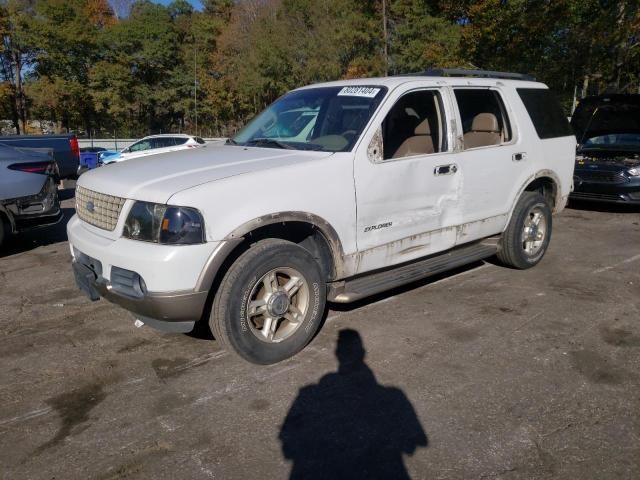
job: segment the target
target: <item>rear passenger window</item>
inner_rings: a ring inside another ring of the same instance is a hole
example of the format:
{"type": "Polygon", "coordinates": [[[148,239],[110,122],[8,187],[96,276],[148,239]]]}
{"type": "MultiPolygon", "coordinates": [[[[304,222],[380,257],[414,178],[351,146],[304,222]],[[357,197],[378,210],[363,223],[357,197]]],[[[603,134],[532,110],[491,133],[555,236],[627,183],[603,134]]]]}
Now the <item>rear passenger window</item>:
{"type": "Polygon", "coordinates": [[[430,154],[446,150],[446,138],[444,126],[444,114],[439,94],[434,91],[415,91],[407,94],[400,98],[387,115],[382,124],[384,160],[411,156],[430,154]]]}
{"type": "Polygon", "coordinates": [[[174,141],[172,137],[156,137],[151,140],[151,148],[153,149],[164,148],[169,147],[174,145],[174,141]]]}
{"type": "Polygon", "coordinates": [[[174,137],[173,139],[175,143],[175,145],[181,145],[186,143],[188,139],[189,138],[183,137],[174,137]]]}
{"type": "Polygon", "coordinates": [[[540,139],[545,139],[569,136],[573,134],[567,118],[564,114],[561,107],[552,94],[548,89],[517,88],[517,91],[527,110],[540,139]]]}
{"type": "Polygon", "coordinates": [[[502,99],[497,91],[486,89],[454,89],[463,127],[464,149],[468,149],[502,144],[510,141],[512,137],[511,128],[502,99]]]}

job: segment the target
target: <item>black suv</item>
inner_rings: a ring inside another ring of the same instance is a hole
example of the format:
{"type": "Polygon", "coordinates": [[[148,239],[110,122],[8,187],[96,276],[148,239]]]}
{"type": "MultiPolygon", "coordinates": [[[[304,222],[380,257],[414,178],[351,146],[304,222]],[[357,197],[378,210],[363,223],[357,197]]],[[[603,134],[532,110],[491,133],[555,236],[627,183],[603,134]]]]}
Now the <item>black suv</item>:
{"type": "Polygon", "coordinates": [[[574,180],[574,190],[570,196],[571,199],[610,202],[640,205],[640,95],[624,94],[588,97],[583,99],[575,111],[571,121],[578,143],[574,180]]]}

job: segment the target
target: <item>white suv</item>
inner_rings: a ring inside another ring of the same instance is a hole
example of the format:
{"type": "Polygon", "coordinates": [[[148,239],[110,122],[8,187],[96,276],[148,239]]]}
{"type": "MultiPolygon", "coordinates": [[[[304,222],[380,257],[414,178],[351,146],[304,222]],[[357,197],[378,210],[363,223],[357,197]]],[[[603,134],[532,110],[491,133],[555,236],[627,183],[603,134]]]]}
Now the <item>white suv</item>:
{"type": "Polygon", "coordinates": [[[262,364],[274,363],[296,354],[310,341],[321,324],[326,301],[349,302],[496,254],[503,264],[523,270],[540,262],[550,242],[553,212],[563,210],[571,189],[576,143],[565,118],[545,85],[522,76],[492,72],[458,72],[340,81],[309,86],[292,91],[266,109],[225,145],[189,152],[176,152],[89,172],[78,180],[75,215],[67,226],[77,284],[91,299],[105,298],[132,311],[144,323],[169,331],[188,332],[198,320],[208,321],[216,338],[247,360],[262,364]]]}
{"type": "Polygon", "coordinates": [[[107,156],[103,154],[98,157],[104,165],[144,156],[153,155],[187,149],[203,147],[206,142],[201,138],[196,136],[184,134],[159,134],[145,137],[137,141],[120,151],[107,156]]]}

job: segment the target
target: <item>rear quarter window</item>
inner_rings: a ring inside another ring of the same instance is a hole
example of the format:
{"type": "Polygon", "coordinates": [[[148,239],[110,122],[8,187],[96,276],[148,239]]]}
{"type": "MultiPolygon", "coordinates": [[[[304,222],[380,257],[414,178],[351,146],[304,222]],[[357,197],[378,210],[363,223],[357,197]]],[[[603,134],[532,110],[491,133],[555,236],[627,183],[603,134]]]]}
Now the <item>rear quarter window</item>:
{"type": "Polygon", "coordinates": [[[518,88],[517,91],[527,110],[538,135],[540,139],[546,139],[570,136],[573,135],[570,125],[559,104],[552,94],[548,89],[518,88]]]}

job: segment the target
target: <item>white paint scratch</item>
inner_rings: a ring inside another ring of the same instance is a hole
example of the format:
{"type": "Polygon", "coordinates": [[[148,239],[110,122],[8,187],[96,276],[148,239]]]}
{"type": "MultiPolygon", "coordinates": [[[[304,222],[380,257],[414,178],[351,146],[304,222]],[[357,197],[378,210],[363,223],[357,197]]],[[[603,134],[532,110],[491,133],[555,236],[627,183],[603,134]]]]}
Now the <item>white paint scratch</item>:
{"type": "Polygon", "coordinates": [[[609,266],[594,270],[591,274],[596,274],[611,270],[623,265],[631,263],[640,260],[640,254],[633,256],[615,264],[609,266]]]}
{"type": "Polygon", "coordinates": [[[45,407],[40,409],[35,410],[22,415],[7,419],[0,420],[0,425],[5,425],[9,424],[22,422],[34,418],[48,414],[53,409],[50,407],[45,407]]]}

